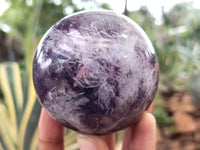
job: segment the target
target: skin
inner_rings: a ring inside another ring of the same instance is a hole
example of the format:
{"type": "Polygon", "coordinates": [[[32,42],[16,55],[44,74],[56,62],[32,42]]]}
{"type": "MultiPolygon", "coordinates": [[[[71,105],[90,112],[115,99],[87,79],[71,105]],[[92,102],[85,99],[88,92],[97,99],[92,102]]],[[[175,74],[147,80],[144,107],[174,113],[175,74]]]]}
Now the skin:
{"type": "MultiPolygon", "coordinates": [[[[124,141],[123,142],[122,150],[155,150],[156,148],[156,122],[154,117],[151,113],[147,112],[144,112],[144,113],[140,120],[135,124],[125,129],[124,141]]],[[[39,141],[38,150],[64,150],[64,127],[55,120],[49,116],[47,112],[43,109],[41,113],[40,119],[39,122],[39,141]]],[[[102,136],[88,135],[78,134],[77,139],[80,150],[114,150],[115,144],[115,134],[111,134],[102,136]]]]}

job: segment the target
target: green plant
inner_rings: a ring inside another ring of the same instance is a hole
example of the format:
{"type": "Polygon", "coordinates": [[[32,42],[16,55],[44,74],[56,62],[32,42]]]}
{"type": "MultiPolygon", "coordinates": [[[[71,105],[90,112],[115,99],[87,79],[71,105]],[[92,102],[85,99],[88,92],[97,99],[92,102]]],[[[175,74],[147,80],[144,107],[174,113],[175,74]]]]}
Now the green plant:
{"type": "MultiPolygon", "coordinates": [[[[36,96],[32,82],[32,77],[25,72],[21,74],[18,63],[4,63],[0,64],[0,88],[3,94],[3,99],[0,99],[0,120],[1,124],[0,129],[0,149],[6,150],[33,150],[37,149],[38,135],[37,130],[37,126],[40,114],[41,106],[36,96]]],[[[66,129],[65,134],[65,148],[68,150],[74,150],[78,148],[76,141],[76,133],[70,130],[66,129]]]]}
{"type": "Polygon", "coordinates": [[[160,82],[161,88],[158,90],[163,90],[164,88],[168,90],[177,91],[181,92],[189,90],[190,79],[193,78],[193,75],[200,70],[200,53],[199,49],[200,45],[199,41],[200,37],[200,21],[195,18],[199,18],[199,14],[200,10],[193,7],[192,3],[181,3],[176,5],[168,12],[163,12],[163,18],[164,24],[157,28],[158,30],[156,36],[156,45],[158,49],[157,54],[158,54],[160,69],[160,82]]]}
{"type": "Polygon", "coordinates": [[[26,73],[21,75],[19,67],[17,63],[4,63],[0,65],[0,86],[3,94],[3,98],[0,102],[0,120],[1,124],[0,129],[0,141],[4,150],[9,150],[36,149],[36,145],[34,144],[36,139],[37,133],[36,131],[38,119],[40,112],[41,107],[39,103],[36,99],[36,96],[32,82],[31,76],[26,73]]]}
{"type": "Polygon", "coordinates": [[[174,124],[174,122],[172,116],[169,115],[171,114],[169,114],[164,106],[164,100],[160,95],[159,93],[158,93],[155,98],[154,102],[154,106],[153,115],[155,116],[157,123],[159,127],[170,126],[174,124]]]}
{"type": "Polygon", "coordinates": [[[169,126],[173,124],[173,120],[171,116],[169,116],[169,115],[163,106],[161,106],[161,105],[157,107],[154,111],[154,113],[153,113],[156,119],[158,126],[162,127],[163,126],[169,126]]]}
{"type": "Polygon", "coordinates": [[[40,104],[37,100],[36,96],[32,82],[31,64],[34,51],[34,42],[36,38],[36,31],[38,24],[38,20],[41,7],[41,1],[35,1],[35,8],[33,9],[33,13],[32,17],[28,18],[29,27],[26,32],[25,41],[25,65],[23,69],[24,70],[20,70],[18,63],[12,62],[4,63],[0,64],[0,88],[2,92],[3,96],[2,100],[0,102],[1,106],[0,107],[0,120],[1,124],[0,129],[0,142],[4,150],[29,150],[29,149],[33,150],[37,149],[37,132],[36,132],[38,120],[41,108],[40,104]]]}

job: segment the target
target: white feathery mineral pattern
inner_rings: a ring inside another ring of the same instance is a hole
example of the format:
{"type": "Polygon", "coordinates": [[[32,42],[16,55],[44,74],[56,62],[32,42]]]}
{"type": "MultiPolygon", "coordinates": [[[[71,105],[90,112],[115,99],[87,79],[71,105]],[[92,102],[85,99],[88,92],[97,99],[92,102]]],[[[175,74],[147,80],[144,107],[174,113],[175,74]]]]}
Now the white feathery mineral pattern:
{"type": "Polygon", "coordinates": [[[51,27],[43,37],[40,42],[33,62],[33,79],[36,92],[42,105],[51,116],[67,127],[82,133],[94,134],[101,135],[111,133],[122,129],[136,122],[144,111],[149,107],[155,95],[158,84],[158,64],[153,47],[149,39],[144,32],[135,22],[128,18],[111,11],[86,11],[77,13],[64,18],[51,27]]]}

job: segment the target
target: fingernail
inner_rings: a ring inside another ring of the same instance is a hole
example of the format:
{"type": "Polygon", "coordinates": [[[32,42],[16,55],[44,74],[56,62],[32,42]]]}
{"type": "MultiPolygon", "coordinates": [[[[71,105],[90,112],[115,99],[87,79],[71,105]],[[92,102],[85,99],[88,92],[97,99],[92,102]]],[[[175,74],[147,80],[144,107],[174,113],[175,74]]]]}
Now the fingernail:
{"type": "Polygon", "coordinates": [[[89,136],[81,134],[78,134],[77,137],[77,139],[80,150],[97,150],[96,143],[94,139],[93,139],[89,136]]]}

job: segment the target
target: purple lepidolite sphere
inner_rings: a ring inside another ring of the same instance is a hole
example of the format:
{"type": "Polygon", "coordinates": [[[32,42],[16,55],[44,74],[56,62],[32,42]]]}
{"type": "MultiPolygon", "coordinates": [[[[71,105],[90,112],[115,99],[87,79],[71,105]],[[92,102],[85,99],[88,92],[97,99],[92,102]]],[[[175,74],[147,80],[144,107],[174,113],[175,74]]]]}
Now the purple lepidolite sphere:
{"type": "Polygon", "coordinates": [[[82,133],[95,134],[101,135],[114,132],[124,128],[136,122],[144,111],[149,107],[155,95],[158,84],[158,64],[152,44],[142,29],[134,22],[130,19],[122,15],[117,14],[111,11],[85,11],[68,16],[59,21],[48,30],[41,40],[38,46],[33,63],[33,79],[36,92],[42,105],[51,116],[67,127],[82,133]]]}

